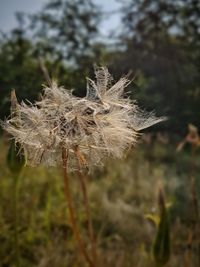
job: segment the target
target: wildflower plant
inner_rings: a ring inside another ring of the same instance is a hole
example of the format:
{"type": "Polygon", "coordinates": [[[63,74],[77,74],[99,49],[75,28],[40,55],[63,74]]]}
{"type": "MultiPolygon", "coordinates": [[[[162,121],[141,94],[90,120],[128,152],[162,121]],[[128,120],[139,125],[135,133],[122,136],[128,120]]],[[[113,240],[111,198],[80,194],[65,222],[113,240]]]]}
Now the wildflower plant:
{"type": "Polygon", "coordinates": [[[84,169],[91,169],[92,167],[102,165],[107,157],[121,158],[126,150],[136,144],[139,133],[139,131],[163,120],[163,118],[156,118],[153,113],[148,113],[140,110],[136,102],[127,97],[124,97],[125,88],[131,83],[127,77],[123,77],[114,84],[113,79],[106,67],[100,67],[95,69],[96,82],[87,78],[87,92],[85,97],[81,98],[74,96],[70,91],[58,86],[56,82],[52,82],[49,86],[44,88],[44,92],[40,101],[36,101],[35,104],[22,102],[18,107],[18,112],[2,123],[4,129],[14,138],[15,142],[20,144],[26,159],[27,165],[36,166],[42,164],[49,166],[53,166],[63,164],[65,191],[73,231],[80,251],[84,256],[90,266],[96,266],[95,257],[96,257],[94,235],[91,222],[86,186],[82,171],[84,169]],[[79,176],[83,193],[84,203],[88,219],[88,228],[89,234],[92,244],[93,255],[91,259],[84,245],[78,229],[69,186],[68,172],[76,171],[79,176]]]}
{"type": "Polygon", "coordinates": [[[131,82],[125,77],[121,78],[118,82],[112,85],[112,78],[104,66],[95,70],[96,78],[96,82],[87,78],[87,95],[83,98],[74,97],[71,92],[66,90],[62,87],[58,87],[55,81],[50,87],[44,87],[44,93],[41,100],[34,103],[34,104],[22,102],[19,106],[19,115],[13,116],[3,124],[4,129],[13,136],[16,141],[20,143],[25,154],[28,165],[36,166],[42,164],[49,166],[54,166],[58,164],[62,161],[62,150],[64,146],[68,153],[68,169],[73,171],[76,167],[77,148],[83,166],[91,167],[95,165],[101,165],[105,158],[109,156],[120,158],[123,156],[125,150],[136,143],[138,131],[148,127],[162,120],[162,118],[157,118],[152,114],[148,114],[140,110],[135,102],[123,96],[125,87],[131,82]]]}

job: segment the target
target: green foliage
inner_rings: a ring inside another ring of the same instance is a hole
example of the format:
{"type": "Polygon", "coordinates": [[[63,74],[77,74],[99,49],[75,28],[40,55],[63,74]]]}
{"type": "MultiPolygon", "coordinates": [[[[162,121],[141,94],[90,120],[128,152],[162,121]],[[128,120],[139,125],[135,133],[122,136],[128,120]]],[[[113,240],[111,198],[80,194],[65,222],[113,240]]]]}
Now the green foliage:
{"type": "Polygon", "coordinates": [[[38,63],[37,59],[33,58],[32,53],[32,45],[30,41],[26,39],[20,34],[14,34],[0,45],[0,85],[1,89],[0,96],[0,114],[1,118],[9,115],[10,103],[9,104],[10,95],[10,91],[14,88],[18,97],[20,102],[23,99],[28,99],[30,100],[37,99],[39,91],[41,90],[41,85],[44,81],[43,76],[38,63]]]}
{"type": "Polygon", "coordinates": [[[99,19],[99,13],[97,8],[91,0],[54,0],[50,0],[39,13],[31,16],[31,35],[34,31],[34,36],[37,44],[36,49],[36,53],[43,57],[49,54],[56,60],[60,60],[65,59],[70,60],[79,65],[79,59],[83,56],[90,54],[91,40],[96,36],[99,19]]]}
{"type": "Polygon", "coordinates": [[[13,175],[18,176],[19,176],[20,173],[25,164],[25,158],[23,154],[23,152],[19,143],[15,143],[15,142],[13,139],[10,144],[10,145],[7,156],[7,164],[10,171],[13,175]]]}
{"type": "Polygon", "coordinates": [[[141,43],[148,45],[152,47],[155,45],[155,41],[163,40],[163,37],[166,41],[169,36],[175,36],[188,42],[193,43],[199,44],[198,36],[199,36],[198,28],[199,26],[198,18],[200,13],[200,8],[199,1],[195,0],[181,0],[177,1],[171,0],[156,0],[158,1],[151,0],[147,1],[143,0],[139,1],[132,0],[125,4],[122,0],[123,21],[126,26],[127,32],[124,32],[124,34],[128,34],[141,43]],[[149,42],[146,40],[149,39],[149,42]]]}
{"type": "MultiPolygon", "coordinates": [[[[186,234],[189,230],[189,223],[191,219],[186,209],[189,198],[186,174],[188,166],[189,155],[184,153],[176,155],[172,145],[165,146],[156,143],[156,148],[152,145],[147,147],[141,145],[123,161],[112,161],[108,163],[106,168],[95,171],[88,179],[88,189],[94,227],[97,238],[97,243],[100,262],[98,266],[113,267],[117,263],[119,267],[154,267],[150,255],[153,240],[155,236],[155,227],[143,216],[150,213],[157,214],[157,202],[155,188],[158,178],[162,177],[165,190],[170,201],[174,200],[170,213],[171,225],[170,229],[171,237],[171,246],[170,266],[179,267],[184,255],[184,248],[186,244],[186,234]],[[173,158],[173,161],[167,162],[165,158],[173,158]],[[184,199],[179,195],[184,193],[184,199]],[[180,171],[182,165],[184,170],[180,171]],[[152,155],[147,156],[147,152],[152,155]]],[[[81,258],[77,257],[72,238],[72,233],[68,218],[63,190],[63,184],[60,178],[62,174],[60,169],[48,168],[39,168],[25,167],[20,176],[20,182],[18,189],[18,220],[18,224],[15,228],[15,215],[13,211],[14,191],[14,179],[9,179],[10,173],[6,165],[6,158],[7,144],[0,138],[0,170],[1,174],[0,185],[0,254],[1,264],[7,266],[16,266],[14,240],[14,235],[17,228],[20,259],[20,267],[33,267],[41,265],[45,267],[62,267],[81,266],[86,267],[81,258]]],[[[75,176],[70,175],[70,183],[73,194],[77,217],[83,238],[87,241],[87,222],[82,203],[79,183],[75,176]]],[[[196,161],[197,181],[199,177],[199,156],[196,161]]]]}
{"type": "Polygon", "coordinates": [[[153,247],[153,253],[156,266],[161,267],[163,266],[169,261],[170,257],[170,249],[171,251],[170,242],[170,229],[168,216],[168,212],[166,208],[164,199],[162,191],[160,189],[159,194],[159,199],[160,217],[160,221],[158,225],[157,232],[155,240],[153,247]]]}
{"type": "Polygon", "coordinates": [[[168,131],[179,132],[190,122],[197,124],[200,116],[199,104],[200,98],[200,90],[199,85],[200,81],[199,68],[200,51],[199,34],[199,20],[200,10],[199,1],[193,0],[186,0],[176,1],[170,0],[146,1],[147,0],[138,1],[132,0],[127,3],[122,2],[122,17],[123,29],[122,38],[126,43],[125,50],[119,56],[118,61],[113,63],[117,68],[117,73],[121,72],[126,73],[131,69],[136,75],[135,83],[137,87],[134,93],[143,104],[150,109],[154,108],[163,114],[167,115],[170,119],[165,125],[168,131]],[[148,82],[141,85],[141,80],[140,76],[148,82]],[[141,73],[136,73],[138,69],[141,73]]]}

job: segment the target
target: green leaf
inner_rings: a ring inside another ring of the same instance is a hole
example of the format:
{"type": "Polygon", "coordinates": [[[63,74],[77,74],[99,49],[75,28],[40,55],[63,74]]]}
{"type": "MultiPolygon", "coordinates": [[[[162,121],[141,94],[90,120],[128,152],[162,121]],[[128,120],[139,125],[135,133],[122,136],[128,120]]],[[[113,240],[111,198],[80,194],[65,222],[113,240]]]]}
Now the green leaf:
{"type": "Polygon", "coordinates": [[[163,266],[169,261],[170,257],[170,228],[168,214],[165,203],[162,191],[160,189],[159,196],[160,218],[160,221],[157,230],[155,241],[153,247],[153,254],[156,265],[156,266],[161,267],[163,266]]]}
{"type": "Polygon", "coordinates": [[[146,214],[145,217],[146,219],[154,223],[156,227],[159,225],[160,221],[160,217],[158,215],[154,214],[146,214]]]}

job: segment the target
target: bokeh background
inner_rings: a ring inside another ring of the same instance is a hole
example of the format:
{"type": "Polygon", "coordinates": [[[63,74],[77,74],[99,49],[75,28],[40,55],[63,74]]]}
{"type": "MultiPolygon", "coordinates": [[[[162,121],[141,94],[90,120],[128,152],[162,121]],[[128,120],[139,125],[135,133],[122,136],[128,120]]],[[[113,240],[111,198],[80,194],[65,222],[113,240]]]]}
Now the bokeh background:
{"type": "MultiPolygon", "coordinates": [[[[42,85],[47,83],[42,68],[43,64],[51,76],[67,89],[73,89],[76,96],[84,96],[86,91],[86,77],[94,78],[93,68],[95,64],[108,67],[115,80],[128,73],[133,80],[127,90],[131,98],[136,99],[139,105],[149,111],[155,110],[158,115],[167,116],[168,120],[145,131],[139,144],[128,154],[126,159],[121,161],[109,161],[104,168],[90,175],[88,183],[92,211],[99,252],[102,266],[135,267],[155,266],[155,256],[152,252],[158,233],[160,215],[159,211],[158,188],[162,187],[165,197],[165,204],[168,215],[170,244],[160,239],[164,249],[160,257],[166,257],[166,266],[182,266],[187,267],[200,266],[199,202],[200,192],[199,188],[200,168],[199,146],[200,142],[198,131],[200,117],[200,1],[196,0],[40,0],[0,0],[0,117],[2,121],[10,114],[10,92],[14,87],[19,101],[27,99],[31,101],[37,100],[42,89],[42,85]]],[[[10,171],[6,156],[10,146],[1,129],[0,150],[0,267],[14,266],[29,267],[35,266],[46,267],[85,266],[75,251],[63,193],[63,187],[59,169],[33,168],[25,167],[20,175],[16,197],[16,176],[10,171]],[[18,256],[16,256],[16,220],[18,236],[18,256]]],[[[86,220],[81,203],[80,189],[76,177],[72,177],[72,186],[79,222],[84,236],[86,220]]]]}

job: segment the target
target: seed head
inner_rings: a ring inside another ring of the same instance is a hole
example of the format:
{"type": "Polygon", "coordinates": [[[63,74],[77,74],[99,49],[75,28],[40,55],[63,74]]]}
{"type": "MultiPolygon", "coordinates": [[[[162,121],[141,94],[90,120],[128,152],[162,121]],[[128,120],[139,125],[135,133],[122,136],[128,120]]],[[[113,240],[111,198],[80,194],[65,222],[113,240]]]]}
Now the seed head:
{"type": "Polygon", "coordinates": [[[73,95],[70,91],[58,86],[56,82],[52,82],[51,87],[45,87],[42,99],[32,104],[25,104],[23,101],[17,108],[18,112],[10,115],[12,117],[3,123],[3,128],[12,135],[16,142],[21,144],[27,160],[27,164],[34,166],[41,164],[53,166],[62,162],[62,153],[63,147],[67,150],[68,156],[68,166],[70,170],[76,169],[76,161],[78,156],[82,166],[90,167],[103,164],[105,158],[110,157],[121,158],[126,150],[136,143],[139,131],[163,120],[163,118],[157,118],[151,113],[147,113],[140,110],[135,102],[128,98],[123,97],[125,88],[130,82],[127,77],[123,77],[117,82],[113,84],[113,79],[105,66],[95,69],[96,81],[87,78],[87,93],[84,98],[80,98],[73,95]]]}

